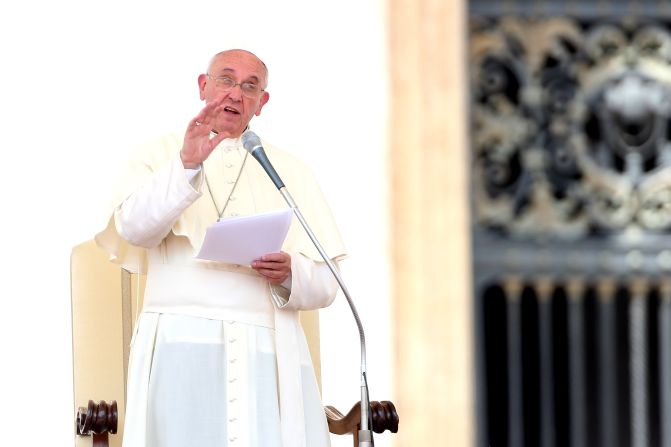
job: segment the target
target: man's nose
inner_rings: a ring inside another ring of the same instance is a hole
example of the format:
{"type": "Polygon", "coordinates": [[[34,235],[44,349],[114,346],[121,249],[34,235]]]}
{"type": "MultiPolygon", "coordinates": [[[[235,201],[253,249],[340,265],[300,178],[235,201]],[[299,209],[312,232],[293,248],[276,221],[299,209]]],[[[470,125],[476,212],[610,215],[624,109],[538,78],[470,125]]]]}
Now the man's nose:
{"type": "Polygon", "coordinates": [[[237,84],[231,88],[228,93],[229,97],[234,100],[239,101],[243,100],[242,99],[242,89],[240,84],[237,84]]]}

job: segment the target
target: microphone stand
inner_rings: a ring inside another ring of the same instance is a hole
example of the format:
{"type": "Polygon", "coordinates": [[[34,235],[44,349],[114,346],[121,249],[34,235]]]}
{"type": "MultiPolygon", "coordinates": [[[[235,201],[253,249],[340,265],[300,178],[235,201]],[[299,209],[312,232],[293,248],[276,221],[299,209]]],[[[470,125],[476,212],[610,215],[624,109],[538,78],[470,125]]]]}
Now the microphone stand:
{"type": "Polygon", "coordinates": [[[359,447],[373,447],[373,440],[372,429],[369,425],[369,416],[370,408],[366,372],[366,356],[365,337],[363,327],[352,299],[334,263],[328,256],[304,218],[284,184],[267,157],[258,136],[253,131],[245,131],[241,137],[243,146],[262,166],[298,219],[314,245],[329,268],[338,283],[346,298],[356,322],[360,337],[361,359],[361,417],[358,438],[359,447]]]}
{"type": "Polygon", "coordinates": [[[355,306],[351,297],[334,263],[328,256],[304,218],[302,214],[286,187],[282,184],[278,189],[298,219],[337,281],[346,298],[353,315],[356,322],[360,338],[361,360],[361,400],[360,404],[361,412],[360,428],[358,432],[359,447],[373,447],[373,442],[372,427],[369,427],[369,416],[370,406],[366,374],[366,355],[365,336],[362,324],[355,306]]]}

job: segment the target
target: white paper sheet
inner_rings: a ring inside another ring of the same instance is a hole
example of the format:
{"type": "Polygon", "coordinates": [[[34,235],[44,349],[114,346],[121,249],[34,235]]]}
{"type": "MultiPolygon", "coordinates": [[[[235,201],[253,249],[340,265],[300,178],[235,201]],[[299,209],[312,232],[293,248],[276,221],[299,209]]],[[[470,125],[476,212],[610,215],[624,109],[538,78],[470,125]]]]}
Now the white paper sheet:
{"type": "Polygon", "coordinates": [[[275,211],[246,216],[227,218],[212,224],[207,230],[201,250],[196,257],[200,259],[224,262],[233,264],[248,265],[254,260],[258,259],[265,254],[279,252],[290,227],[293,214],[291,209],[275,211]]]}

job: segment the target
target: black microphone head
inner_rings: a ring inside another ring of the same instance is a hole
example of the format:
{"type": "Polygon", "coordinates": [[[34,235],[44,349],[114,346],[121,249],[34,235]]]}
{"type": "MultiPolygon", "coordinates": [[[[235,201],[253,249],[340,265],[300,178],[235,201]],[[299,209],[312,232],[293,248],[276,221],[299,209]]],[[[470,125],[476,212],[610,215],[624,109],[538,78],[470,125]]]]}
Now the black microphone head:
{"type": "Polygon", "coordinates": [[[247,131],[242,134],[241,139],[243,146],[247,151],[251,153],[254,149],[259,148],[263,148],[259,137],[252,131],[247,131]]]}

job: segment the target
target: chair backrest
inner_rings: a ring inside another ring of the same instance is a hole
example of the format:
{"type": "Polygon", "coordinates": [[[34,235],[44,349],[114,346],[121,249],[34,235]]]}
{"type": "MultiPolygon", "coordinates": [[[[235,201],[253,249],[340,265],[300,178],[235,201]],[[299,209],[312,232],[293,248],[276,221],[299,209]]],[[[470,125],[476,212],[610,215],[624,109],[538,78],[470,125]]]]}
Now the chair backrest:
{"type": "MultiPolygon", "coordinates": [[[[126,396],[126,376],[130,341],[136,319],[141,308],[145,282],[144,275],[132,274],[109,261],[107,254],[92,241],[88,241],[73,248],[71,256],[71,283],[74,389],[74,413],[81,407],[86,407],[89,400],[117,401],[119,432],[110,438],[110,447],[121,446],[126,396]]],[[[301,312],[300,320],[305,332],[319,386],[321,376],[319,342],[319,319],[317,311],[301,312]]],[[[76,447],[91,446],[91,440],[77,436],[76,447]]]]}

